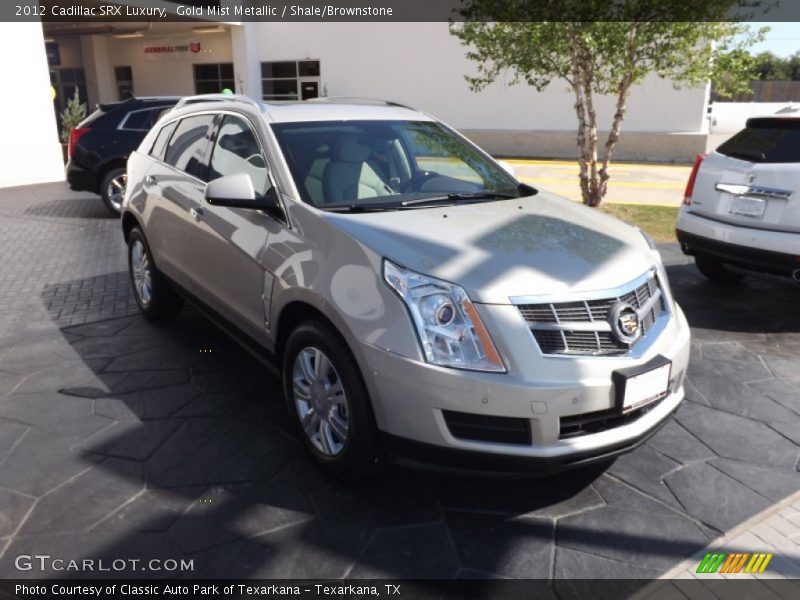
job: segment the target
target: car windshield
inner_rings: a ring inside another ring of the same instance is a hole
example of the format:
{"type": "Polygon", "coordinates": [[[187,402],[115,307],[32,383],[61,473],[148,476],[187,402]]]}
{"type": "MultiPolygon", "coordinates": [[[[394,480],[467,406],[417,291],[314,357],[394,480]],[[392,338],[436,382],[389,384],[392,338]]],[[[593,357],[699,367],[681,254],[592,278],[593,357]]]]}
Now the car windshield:
{"type": "Polygon", "coordinates": [[[322,209],[335,210],[377,210],[419,207],[444,203],[489,201],[520,196],[517,182],[493,161],[439,123],[427,121],[366,121],[347,121],[280,123],[272,126],[303,200],[322,209]]]}

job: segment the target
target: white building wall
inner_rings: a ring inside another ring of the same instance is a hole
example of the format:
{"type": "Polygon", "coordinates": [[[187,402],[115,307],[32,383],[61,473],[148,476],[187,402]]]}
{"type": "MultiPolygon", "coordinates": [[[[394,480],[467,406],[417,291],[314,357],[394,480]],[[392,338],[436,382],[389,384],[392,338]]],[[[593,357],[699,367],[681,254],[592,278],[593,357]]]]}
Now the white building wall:
{"type": "Polygon", "coordinates": [[[83,65],[85,70],[88,102],[88,113],[91,113],[91,108],[101,102],[108,102],[116,99],[113,69],[108,48],[108,37],[101,35],[88,35],[80,38],[83,60],[83,65]]]}
{"type": "MultiPolygon", "coordinates": [[[[475,71],[458,39],[450,35],[447,23],[337,23],[335,27],[324,23],[259,23],[258,42],[261,60],[288,60],[308,58],[321,60],[322,82],[330,96],[366,96],[392,99],[432,113],[459,129],[569,131],[577,128],[572,98],[565,83],[555,82],[542,94],[525,85],[512,86],[499,81],[480,93],[471,92],[463,76],[475,71]]],[[[653,76],[633,90],[624,124],[624,131],[700,133],[704,128],[706,87],[675,90],[672,83],[653,76]]],[[[610,122],[614,111],[614,98],[601,96],[596,102],[601,127],[610,122]]]]}
{"type": "Polygon", "coordinates": [[[3,59],[3,75],[6,82],[18,82],[22,87],[16,90],[4,89],[0,96],[0,114],[4,115],[3,132],[0,138],[0,187],[64,180],[64,168],[51,95],[51,88],[41,25],[37,22],[0,22],[0,55],[3,59]]]}
{"type": "Polygon", "coordinates": [[[132,66],[134,86],[136,96],[167,95],[185,95],[194,93],[193,63],[212,63],[233,62],[230,32],[221,33],[188,35],[180,33],[171,35],[155,36],[146,36],[142,38],[124,39],[108,37],[108,50],[111,57],[112,66],[132,66]],[[185,43],[189,41],[201,41],[201,51],[188,57],[174,60],[159,60],[155,61],[145,60],[144,45],[152,45],[160,41],[174,43],[185,43]]]}
{"type": "Polygon", "coordinates": [[[254,22],[245,22],[238,26],[233,26],[230,31],[232,53],[234,65],[234,73],[236,80],[236,93],[243,94],[257,99],[261,99],[261,74],[258,43],[259,25],[254,22]]]}

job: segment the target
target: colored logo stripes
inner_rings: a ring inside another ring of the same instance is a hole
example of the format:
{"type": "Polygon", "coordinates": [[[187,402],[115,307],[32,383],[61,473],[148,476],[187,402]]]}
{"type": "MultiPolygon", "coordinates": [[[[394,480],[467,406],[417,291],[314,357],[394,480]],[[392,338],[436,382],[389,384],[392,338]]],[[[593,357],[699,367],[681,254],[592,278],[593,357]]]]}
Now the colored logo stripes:
{"type": "Polygon", "coordinates": [[[707,553],[699,565],[696,571],[698,573],[724,573],[728,574],[743,573],[763,573],[774,555],[770,553],[707,553]]]}

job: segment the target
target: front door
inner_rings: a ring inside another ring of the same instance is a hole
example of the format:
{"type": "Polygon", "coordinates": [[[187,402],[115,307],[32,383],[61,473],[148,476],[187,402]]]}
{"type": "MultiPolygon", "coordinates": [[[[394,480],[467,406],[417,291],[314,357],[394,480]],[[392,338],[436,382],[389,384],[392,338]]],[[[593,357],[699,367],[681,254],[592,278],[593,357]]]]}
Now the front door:
{"type": "MultiPolygon", "coordinates": [[[[208,204],[201,195],[195,198],[194,212],[196,219],[189,245],[191,272],[200,298],[240,328],[258,337],[264,333],[265,320],[263,298],[265,283],[265,271],[260,261],[268,236],[267,224],[272,218],[256,210],[221,207],[208,204]]],[[[266,159],[252,127],[244,117],[224,114],[220,123],[209,162],[208,181],[227,175],[246,173],[251,177],[256,194],[264,194],[270,186],[266,159]]]]}

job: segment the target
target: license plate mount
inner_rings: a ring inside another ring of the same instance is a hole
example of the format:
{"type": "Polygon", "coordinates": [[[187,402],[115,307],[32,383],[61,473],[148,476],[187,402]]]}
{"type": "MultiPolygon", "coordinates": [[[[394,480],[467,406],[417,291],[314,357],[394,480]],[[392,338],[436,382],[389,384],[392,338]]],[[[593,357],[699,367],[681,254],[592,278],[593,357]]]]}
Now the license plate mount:
{"type": "Polygon", "coordinates": [[[735,196],[732,199],[729,209],[729,214],[751,218],[761,218],[765,212],[766,204],[765,199],[735,196]]]}
{"type": "Polygon", "coordinates": [[[668,394],[671,375],[672,362],[659,354],[646,364],[626,369],[617,370],[612,373],[612,379],[614,384],[616,408],[619,413],[624,414],[643,407],[664,398],[668,394]]]}

